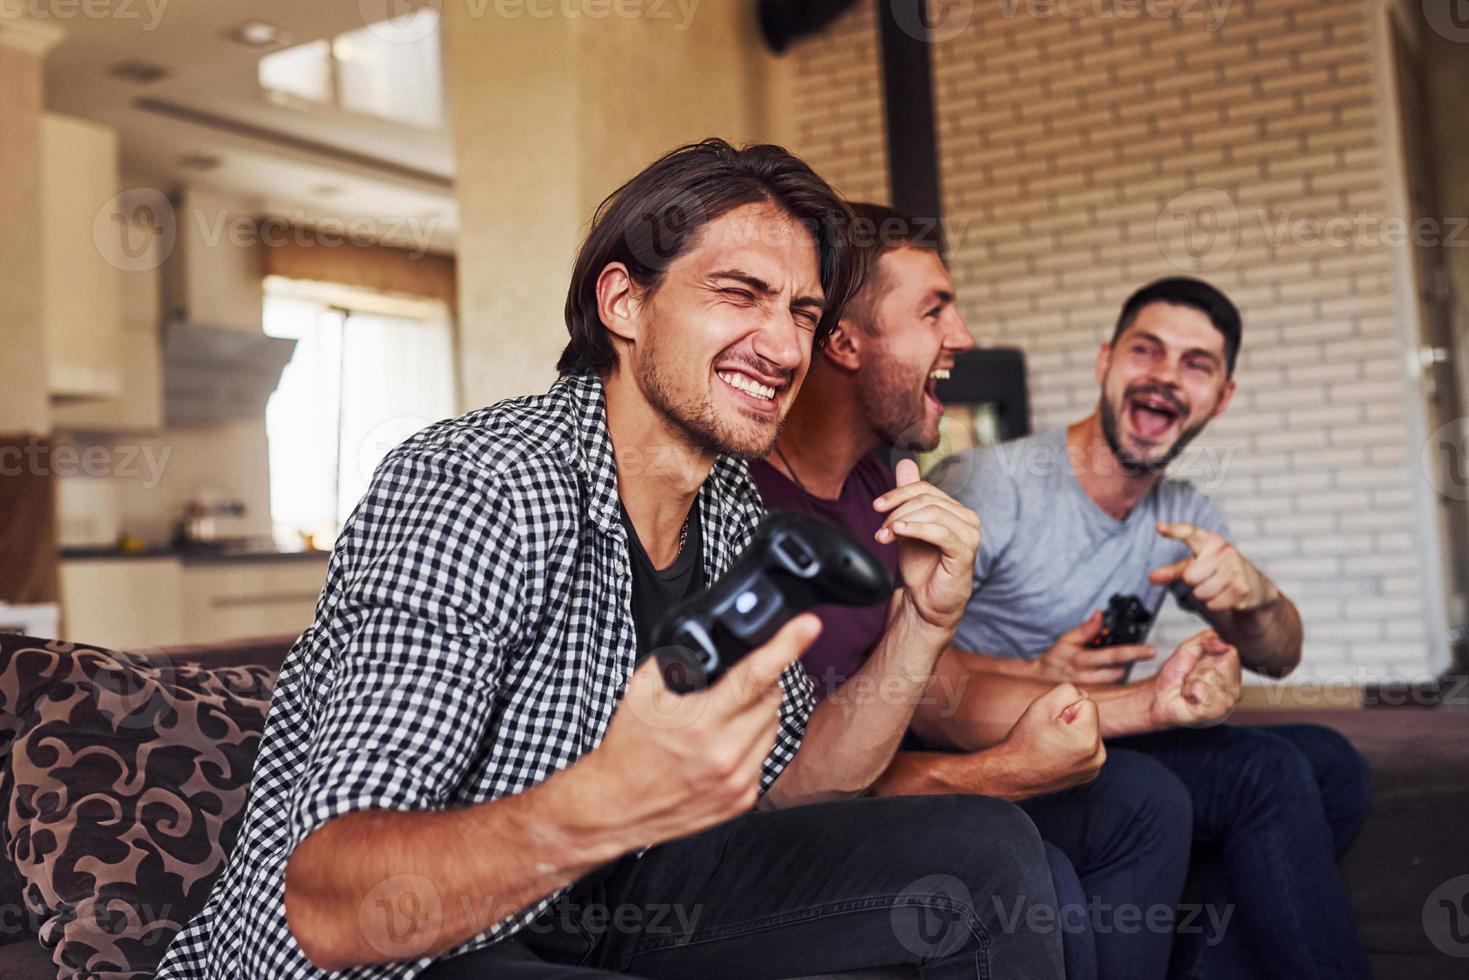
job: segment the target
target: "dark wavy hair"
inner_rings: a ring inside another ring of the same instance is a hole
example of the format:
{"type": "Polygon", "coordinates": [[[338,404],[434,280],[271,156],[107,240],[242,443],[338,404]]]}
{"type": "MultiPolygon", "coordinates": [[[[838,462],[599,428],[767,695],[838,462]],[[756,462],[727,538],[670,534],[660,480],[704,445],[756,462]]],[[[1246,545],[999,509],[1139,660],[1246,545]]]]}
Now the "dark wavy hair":
{"type": "Polygon", "coordinates": [[[556,366],[561,375],[601,373],[616,366],[616,355],[598,310],[596,283],[603,269],[611,262],[623,262],[633,282],[652,294],[658,288],[669,265],[692,246],[700,227],[745,204],[768,202],[786,213],[811,234],[817,248],[824,303],[813,346],[821,347],[860,281],[862,256],[848,241],[854,214],[842,198],[802,160],[781,147],[765,144],[736,147],[721,139],[711,138],[670,151],[621,186],[601,203],[576,258],[564,309],[570,339],[556,366]]]}
{"type": "Polygon", "coordinates": [[[1118,339],[1135,321],[1142,309],[1154,303],[1161,303],[1192,308],[1204,313],[1223,337],[1228,377],[1233,376],[1242,340],[1242,322],[1239,310],[1221,291],[1204,281],[1189,277],[1172,277],[1155,281],[1137,290],[1125,301],[1115,326],[1111,342],[1114,346],[1118,339]]]}
{"type": "Polygon", "coordinates": [[[942,256],[945,245],[940,224],[935,220],[920,220],[907,213],[888,206],[869,202],[851,202],[855,217],[851,238],[855,249],[860,253],[864,276],[842,316],[870,334],[877,332],[876,307],[886,290],[880,262],[883,255],[900,248],[926,249],[942,256]]]}

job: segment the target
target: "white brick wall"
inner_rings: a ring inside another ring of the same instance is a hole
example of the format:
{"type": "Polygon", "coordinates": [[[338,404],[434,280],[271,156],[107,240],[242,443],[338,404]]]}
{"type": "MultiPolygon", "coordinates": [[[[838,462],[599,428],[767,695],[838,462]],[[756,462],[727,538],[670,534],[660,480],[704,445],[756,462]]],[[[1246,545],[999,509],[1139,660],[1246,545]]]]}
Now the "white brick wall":
{"type": "MultiPolygon", "coordinates": [[[[1202,436],[1190,468],[1225,510],[1243,550],[1260,561],[1297,601],[1308,621],[1303,679],[1426,671],[1428,661],[1412,498],[1389,248],[1381,242],[1382,170],[1368,25],[1361,0],[1233,0],[1217,30],[1207,29],[1214,15],[1204,3],[1189,6],[1207,19],[1106,16],[1117,4],[1076,0],[1061,6],[1023,0],[942,0],[941,25],[968,24],[933,50],[944,203],[962,309],[981,343],[1017,345],[1028,351],[1036,426],[1056,426],[1080,417],[1095,405],[1092,359],[1127,293],[1155,277],[1193,271],[1225,289],[1243,310],[1246,327],[1235,404],[1202,436]]],[[[797,47],[799,152],[852,197],[887,199],[877,35],[870,0],[817,39],[797,47]]],[[[1166,617],[1159,641],[1178,639],[1196,626],[1176,612],[1166,617]]]]}

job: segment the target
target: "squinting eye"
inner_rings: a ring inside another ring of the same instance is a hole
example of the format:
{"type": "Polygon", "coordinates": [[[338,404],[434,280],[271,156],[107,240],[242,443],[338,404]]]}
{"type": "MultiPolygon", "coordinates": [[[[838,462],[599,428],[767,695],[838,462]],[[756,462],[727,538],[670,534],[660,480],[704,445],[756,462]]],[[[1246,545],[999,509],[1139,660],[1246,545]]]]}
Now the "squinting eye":
{"type": "Polygon", "coordinates": [[[725,295],[738,298],[747,301],[753,301],[754,297],[753,294],[745,290],[733,288],[726,288],[720,291],[725,295]]]}

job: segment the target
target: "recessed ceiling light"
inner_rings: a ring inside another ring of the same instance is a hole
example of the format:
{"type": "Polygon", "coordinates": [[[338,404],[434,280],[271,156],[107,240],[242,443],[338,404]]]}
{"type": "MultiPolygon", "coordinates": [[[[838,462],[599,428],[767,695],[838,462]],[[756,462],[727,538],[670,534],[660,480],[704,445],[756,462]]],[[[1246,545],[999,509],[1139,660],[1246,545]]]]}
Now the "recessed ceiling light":
{"type": "Polygon", "coordinates": [[[128,81],[141,84],[153,83],[167,77],[171,74],[170,70],[160,65],[133,59],[127,59],[110,65],[107,70],[108,75],[128,81]]]}
{"type": "Polygon", "coordinates": [[[184,169],[199,171],[211,171],[221,166],[223,161],[218,156],[202,153],[187,153],[179,156],[176,161],[177,165],[184,169]]]}
{"type": "Polygon", "coordinates": [[[234,42],[253,49],[261,49],[278,47],[288,43],[290,36],[288,32],[278,26],[262,21],[247,21],[227,30],[225,36],[234,42]]]}

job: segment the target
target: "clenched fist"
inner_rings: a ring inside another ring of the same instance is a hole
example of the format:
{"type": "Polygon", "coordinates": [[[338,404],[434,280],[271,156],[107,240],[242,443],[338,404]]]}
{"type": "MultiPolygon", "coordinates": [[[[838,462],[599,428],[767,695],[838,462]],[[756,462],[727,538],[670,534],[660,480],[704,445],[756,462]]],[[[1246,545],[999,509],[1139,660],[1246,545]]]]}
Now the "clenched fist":
{"type": "Polygon", "coordinates": [[[991,751],[1002,759],[1003,778],[997,795],[1010,799],[1021,799],[1056,792],[1089,782],[1096,777],[1106,759],[1106,749],[1101,737],[1097,704],[1072,683],[1062,683],[1036,698],[1012,727],[1005,740],[991,751]]]}
{"type": "Polygon", "coordinates": [[[1205,631],[1183,642],[1162,666],[1153,681],[1152,721],[1159,727],[1205,727],[1222,722],[1233,710],[1241,697],[1241,665],[1236,649],[1223,641],[1212,631],[1205,631]]]}

